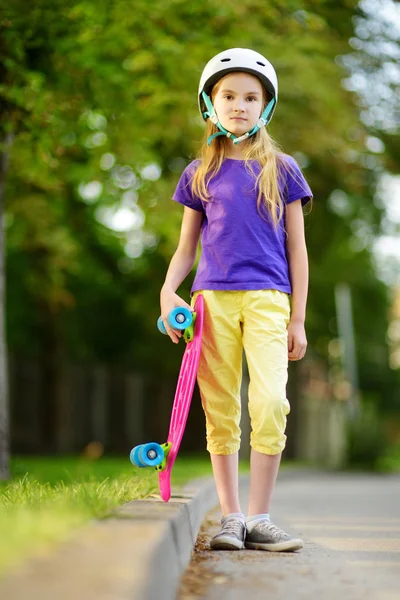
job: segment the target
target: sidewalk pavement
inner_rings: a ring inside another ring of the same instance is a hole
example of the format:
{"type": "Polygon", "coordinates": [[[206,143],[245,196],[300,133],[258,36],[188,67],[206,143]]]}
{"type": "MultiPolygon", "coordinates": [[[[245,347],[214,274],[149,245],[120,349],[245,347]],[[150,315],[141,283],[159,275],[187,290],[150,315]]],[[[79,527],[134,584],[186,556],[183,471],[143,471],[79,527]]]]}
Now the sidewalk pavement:
{"type": "MultiPolygon", "coordinates": [[[[254,550],[242,550],[238,552],[209,551],[209,541],[219,528],[220,511],[215,509],[209,512],[201,528],[201,541],[182,582],[179,600],[242,600],[247,597],[256,600],[286,600],[290,598],[297,600],[400,600],[400,474],[385,475],[368,473],[311,472],[286,473],[281,471],[273,497],[271,516],[274,523],[305,542],[302,551],[291,553],[273,553],[254,550]]],[[[246,511],[248,502],[248,486],[241,485],[241,508],[246,511]]]]}

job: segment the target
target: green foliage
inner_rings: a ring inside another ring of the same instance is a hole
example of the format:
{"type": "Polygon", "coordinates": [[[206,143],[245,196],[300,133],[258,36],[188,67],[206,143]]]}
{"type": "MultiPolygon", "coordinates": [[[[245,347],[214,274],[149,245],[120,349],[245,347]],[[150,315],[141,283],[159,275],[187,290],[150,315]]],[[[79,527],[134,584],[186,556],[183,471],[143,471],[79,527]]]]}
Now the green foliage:
{"type": "MultiPolygon", "coordinates": [[[[307,329],[311,350],[327,359],[327,342],[336,335],[334,285],[342,279],[352,286],[362,385],[378,388],[389,375],[387,363],[375,361],[385,353],[388,298],[385,287],[376,277],[371,251],[373,239],[379,233],[382,211],[372,200],[380,170],[398,166],[395,137],[384,134],[386,149],[378,158],[364,146],[369,130],[361,121],[356,98],[340,84],[347,74],[336,57],[349,53],[348,39],[354,35],[352,18],[358,10],[356,1],[275,0],[267,3],[256,0],[210,3],[175,0],[136,0],[133,7],[124,0],[32,0],[28,12],[24,0],[14,0],[2,8],[2,67],[0,133],[12,131],[14,138],[6,187],[8,330],[10,347],[14,352],[41,355],[51,343],[74,360],[115,362],[144,370],[175,371],[182,349],[170,348],[155,330],[159,291],[179,234],[181,208],[170,199],[182,168],[196,154],[204,128],[197,110],[197,84],[203,65],[214,54],[227,46],[252,47],[268,56],[278,71],[281,97],[270,130],[285,150],[298,158],[315,194],[314,211],[305,219],[311,274],[307,329]],[[129,231],[114,231],[107,225],[115,212],[127,207],[137,219],[129,231]],[[82,197],[82,185],[97,182],[100,192],[96,197],[82,197]],[[160,169],[161,177],[146,178],[143,169],[152,163],[160,169]]],[[[190,276],[179,291],[188,300],[190,276]]]]}
{"type": "Polygon", "coordinates": [[[351,467],[370,469],[374,470],[378,468],[379,462],[387,453],[388,447],[388,442],[381,416],[377,407],[373,402],[361,404],[360,413],[354,420],[349,422],[348,427],[347,450],[347,465],[351,467]]]}
{"type": "Polygon", "coordinates": [[[379,457],[377,464],[378,469],[383,472],[400,473],[400,443],[398,443],[393,445],[389,445],[385,454],[379,457]]]}

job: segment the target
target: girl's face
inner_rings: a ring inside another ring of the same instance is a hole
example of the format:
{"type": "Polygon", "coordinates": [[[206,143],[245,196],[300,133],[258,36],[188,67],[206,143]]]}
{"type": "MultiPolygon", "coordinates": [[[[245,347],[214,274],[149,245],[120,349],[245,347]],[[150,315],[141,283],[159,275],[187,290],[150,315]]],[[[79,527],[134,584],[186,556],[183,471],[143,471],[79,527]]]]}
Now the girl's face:
{"type": "Polygon", "coordinates": [[[222,78],[214,87],[212,94],[212,101],[220,122],[225,129],[238,136],[242,135],[253,128],[256,124],[261,114],[265,104],[264,97],[264,90],[258,78],[250,74],[242,72],[231,73],[222,78]]]}

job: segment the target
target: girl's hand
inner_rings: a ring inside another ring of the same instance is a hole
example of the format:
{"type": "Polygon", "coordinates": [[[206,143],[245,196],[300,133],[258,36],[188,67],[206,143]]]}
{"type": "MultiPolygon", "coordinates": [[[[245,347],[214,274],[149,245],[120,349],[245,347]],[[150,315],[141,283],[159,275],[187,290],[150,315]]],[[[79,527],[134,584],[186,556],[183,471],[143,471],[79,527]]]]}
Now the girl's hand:
{"type": "Polygon", "coordinates": [[[171,328],[168,323],[167,319],[168,315],[175,307],[181,306],[187,308],[193,312],[191,306],[188,304],[174,292],[168,289],[162,288],[160,295],[161,316],[168,335],[174,343],[178,343],[184,331],[171,328]]]}
{"type": "Polygon", "coordinates": [[[304,323],[299,321],[290,321],[287,329],[288,331],[288,356],[289,360],[294,361],[299,360],[303,358],[306,352],[307,344],[306,334],[305,332],[304,323]]]}

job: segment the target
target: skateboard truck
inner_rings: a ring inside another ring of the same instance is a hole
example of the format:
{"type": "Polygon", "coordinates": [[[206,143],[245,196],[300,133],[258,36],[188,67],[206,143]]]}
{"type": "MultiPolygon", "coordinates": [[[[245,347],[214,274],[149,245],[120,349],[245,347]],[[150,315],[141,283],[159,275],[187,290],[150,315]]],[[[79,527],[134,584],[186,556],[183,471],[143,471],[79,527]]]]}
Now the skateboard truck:
{"type": "Polygon", "coordinates": [[[167,442],[163,444],[161,444],[161,448],[163,448],[164,453],[164,457],[161,463],[154,468],[158,471],[164,471],[166,467],[167,459],[169,453],[172,447],[172,442],[167,442]]]}

